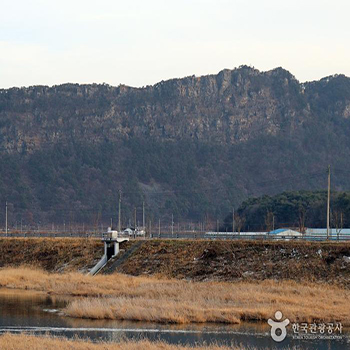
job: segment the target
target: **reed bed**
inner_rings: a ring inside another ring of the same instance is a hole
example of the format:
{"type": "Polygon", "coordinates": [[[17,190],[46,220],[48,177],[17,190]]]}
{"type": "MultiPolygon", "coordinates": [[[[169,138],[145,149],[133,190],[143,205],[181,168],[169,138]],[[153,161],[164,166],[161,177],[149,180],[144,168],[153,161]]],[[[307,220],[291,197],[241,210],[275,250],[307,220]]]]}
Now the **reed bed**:
{"type": "Polygon", "coordinates": [[[95,343],[79,340],[71,340],[47,336],[17,335],[7,333],[1,336],[0,337],[0,349],[7,350],[58,350],[56,349],[65,350],[143,350],[188,350],[192,349],[197,350],[243,350],[243,347],[230,347],[211,345],[213,346],[200,346],[196,347],[172,345],[162,342],[152,342],[144,340],[142,341],[125,341],[117,343],[107,343],[105,342],[95,343]]]}
{"type": "Polygon", "coordinates": [[[226,283],[222,282],[192,282],[151,277],[134,277],[118,274],[93,277],[77,273],[59,274],[54,274],[39,270],[26,268],[7,268],[0,271],[0,286],[10,288],[43,291],[56,295],[76,296],[63,311],[67,316],[94,319],[111,319],[158,322],[163,323],[202,323],[206,322],[234,324],[243,320],[248,321],[265,321],[273,316],[278,309],[293,322],[310,322],[314,321],[333,322],[342,322],[343,325],[350,326],[350,290],[324,284],[306,283],[298,283],[294,281],[275,281],[226,283]]]}

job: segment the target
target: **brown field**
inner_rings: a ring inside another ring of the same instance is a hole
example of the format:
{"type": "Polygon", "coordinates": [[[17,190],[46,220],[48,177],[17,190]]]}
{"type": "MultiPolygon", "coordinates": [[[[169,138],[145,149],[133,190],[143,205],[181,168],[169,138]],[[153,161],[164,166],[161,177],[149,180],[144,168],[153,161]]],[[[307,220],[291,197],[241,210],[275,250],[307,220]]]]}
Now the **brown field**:
{"type": "Polygon", "coordinates": [[[179,280],[150,277],[134,277],[117,274],[106,276],[100,275],[93,277],[77,273],[55,274],[39,270],[24,268],[15,269],[8,268],[0,270],[0,286],[10,288],[41,291],[56,295],[77,296],[74,300],[70,302],[64,311],[66,315],[73,317],[99,319],[112,319],[146,321],[169,323],[200,323],[205,322],[238,323],[243,320],[254,321],[266,320],[274,315],[275,311],[279,310],[292,321],[310,322],[315,321],[338,321],[350,327],[350,290],[331,285],[311,283],[298,283],[294,281],[287,281],[237,282],[233,283],[221,282],[190,282],[179,280]]]}
{"type": "Polygon", "coordinates": [[[133,341],[129,341],[117,343],[95,343],[78,340],[70,340],[45,336],[43,337],[39,337],[27,335],[18,335],[6,334],[1,336],[0,337],[0,349],[7,350],[58,350],[56,349],[65,350],[142,350],[187,350],[191,349],[200,350],[243,350],[242,347],[229,347],[216,346],[186,347],[174,345],[170,345],[162,342],[157,342],[141,341],[137,342],[133,341]]]}

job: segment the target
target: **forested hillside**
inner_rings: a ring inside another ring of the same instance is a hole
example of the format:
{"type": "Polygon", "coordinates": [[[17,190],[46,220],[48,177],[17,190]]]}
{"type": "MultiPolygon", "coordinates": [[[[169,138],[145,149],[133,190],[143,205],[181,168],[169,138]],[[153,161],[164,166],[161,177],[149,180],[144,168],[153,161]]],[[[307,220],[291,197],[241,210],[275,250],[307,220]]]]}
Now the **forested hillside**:
{"type": "MultiPolygon", "coordinates": [[[[280,68],[265,72],[244,66],[233,70],[225,70],[216,75],[175,79],[142,88],[122,86],[67,84],[53,87],[41,86],[0,90],[0,201],[3,208],[8,201],[10,224],[22,220],[25,224],[76,222],[96,223],[117,220],[118,191],[122,191],[123,223],[132,219],[135,205],[139,211],[144,200],[149,219],[169,221],[173,212],[175,221],[212,221],[223,218],[231,209],[249,197],[291,190],[321,190],[326,188],[328,163],[332,165],[332,187],[340,191],[350,189],[350,145],[348,136],[350,131],[350,79],[342,75],[332,76],[316,82],[301,84],[288,72],[280,68]]],[[[4,216],[0,214],[0,223],[4,223],[4,216]]]]}
{"type": "MultiPolygon", "coordinates": [[[[244,201],[236,211],[235,216],[236,230],[241,231],[271,231],[275,228],[282,227],[291,227],[297,229],[301,232],[305,232],[305,228],[325,228],[327,220],[327,191],[298,191],[294,192],[285,192],[272,196],[265,195],[244,201]]],[[[330,227],[339,230],[343,228],[350,227],[350,192],[332,192],[330,200],[330,227]]],[[[228,213],[220,230],[224,230],[232,231],[232,213],[228,213]]]]}

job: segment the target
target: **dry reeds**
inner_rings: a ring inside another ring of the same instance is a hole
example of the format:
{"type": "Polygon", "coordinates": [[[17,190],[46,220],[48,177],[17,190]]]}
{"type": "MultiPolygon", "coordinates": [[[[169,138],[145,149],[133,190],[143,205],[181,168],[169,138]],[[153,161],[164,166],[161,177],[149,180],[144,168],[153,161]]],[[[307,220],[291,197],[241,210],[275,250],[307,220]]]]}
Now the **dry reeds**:
{"type": "Polygon", "coordinates": [[[0,337],[0,349],[13,350],[58,350],[56,349],[65,350],[142,350],[187,350],[191,349],[200,350],[238,350],[243,348],[228,347],[222,346],[205,346],[195,347],[172,345],[162,342],[151,342],[146,340],[140,341],[128,341],[117,343],[95,343],[79,340],[70,340],[45,336],[38,337],[29,335],[19,335],[5,334],[0,337]]]}
{"type": "Polygon", "coordinates": [[[305,322],[317,321],[332,322],[336,321],[341,322],[345,325],[350,325],[350,290],[323,284],[299,283],[292,281],[277,282],[273,281],[228,283],[216,282],[193,282],[145,277],[132,277],[118,274],[92,277],[77,273],[61,274],[50,274],[46,272],[33,269],[23,268],[21,269],[6,269],[0,270],[0,286],[4,287],[36,290],[58,295],[85,296],[72,301],[63,312],[72,317],[99,319],[112,319],[146,321],[169,323],[199,323],[206,322],[229,323],[237,323],[244,320],[264,321],[273,316],[278,309],[292,321],[305,322]]]}

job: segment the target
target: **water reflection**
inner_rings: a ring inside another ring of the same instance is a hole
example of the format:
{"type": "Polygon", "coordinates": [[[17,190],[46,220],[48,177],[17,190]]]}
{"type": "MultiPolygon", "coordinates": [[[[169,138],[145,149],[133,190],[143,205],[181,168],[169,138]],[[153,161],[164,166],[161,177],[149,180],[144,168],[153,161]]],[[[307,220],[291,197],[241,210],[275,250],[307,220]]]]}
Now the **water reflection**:
{"type": "Polygon", "coordinates": [[[245,323],[238,325],[213,325],[209,324],[201,325],[160,325],[152,323],[102,320],[92,320],[78,319],[65,317],[56,312],[49,312],[64,308],[69,299],[50,296],[40,293],[7,290],[1,289],[0,294],[0,332],[30,332],[36,334],[48,333],[70,337],[78,336],[85,339],[97,340],[118,341],[128,339],[137,339],[162,340],[170,343],[181,344],[208,344],[215,343],[224,345],[241,344],[245,346],[256,347],[262,349],[283,349],[289,347],[294,347],[298,349],[309,349],[326,350],[330,349],[339,350],[350,349],[349,332],[341,341],[337,340],[302,340],[294,341],[290,336],[281,344],[274,343],[269,334],[269,327],[264,324],[257,324],[245,323]]]}

